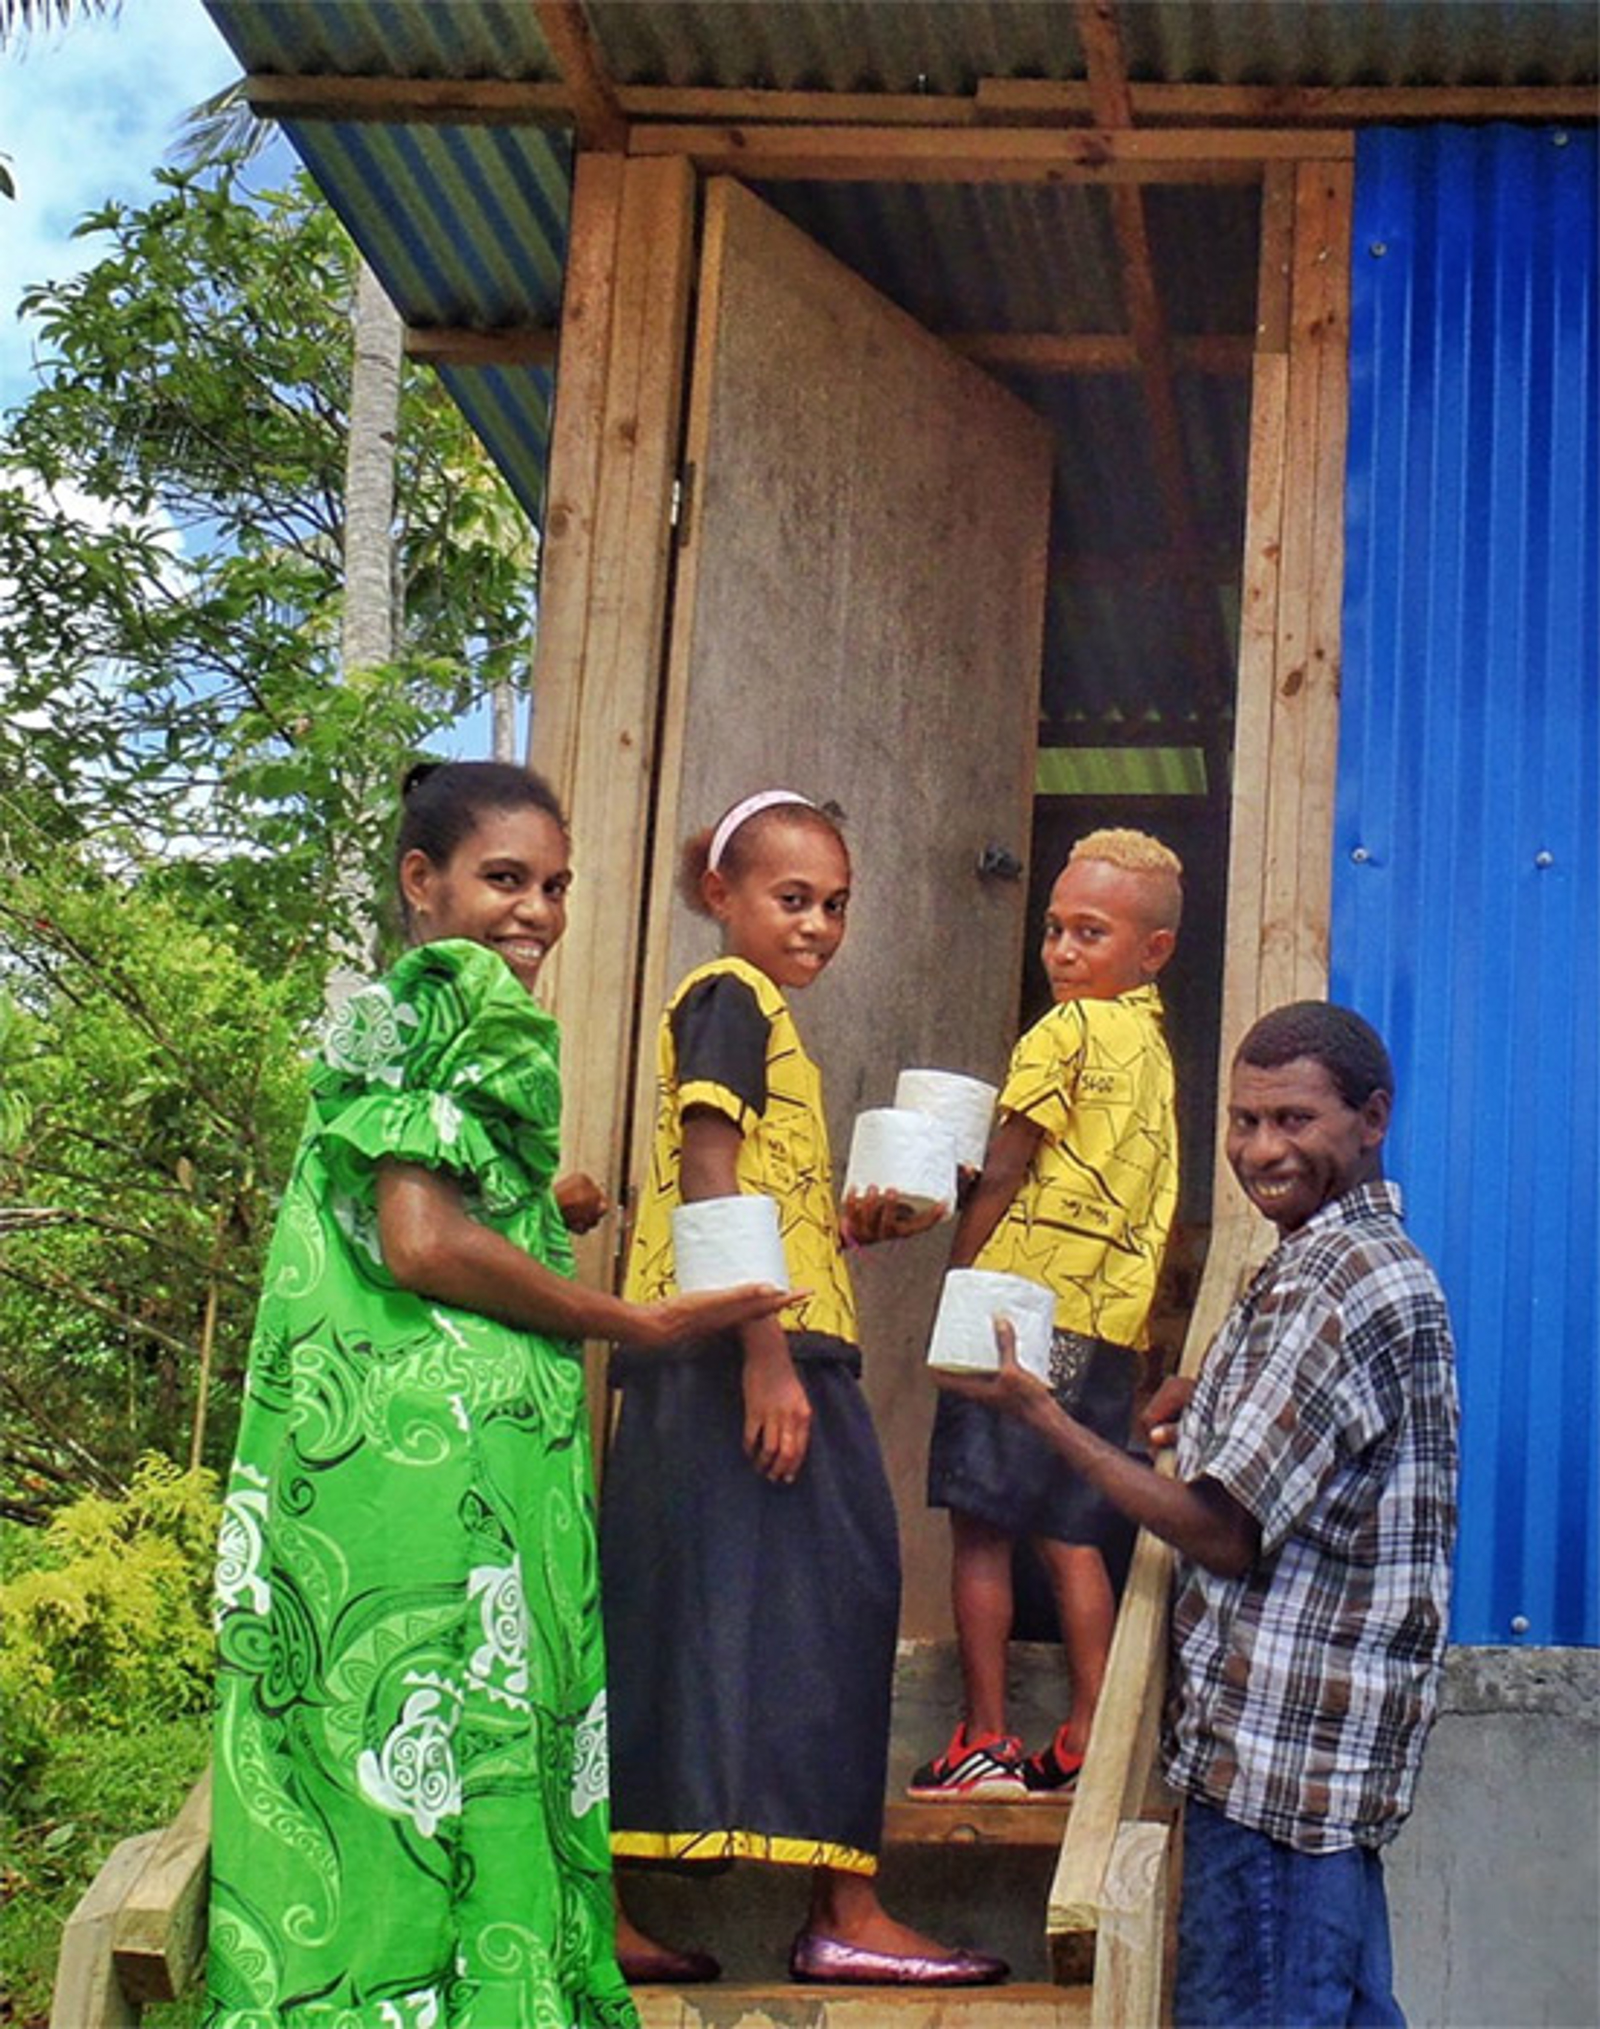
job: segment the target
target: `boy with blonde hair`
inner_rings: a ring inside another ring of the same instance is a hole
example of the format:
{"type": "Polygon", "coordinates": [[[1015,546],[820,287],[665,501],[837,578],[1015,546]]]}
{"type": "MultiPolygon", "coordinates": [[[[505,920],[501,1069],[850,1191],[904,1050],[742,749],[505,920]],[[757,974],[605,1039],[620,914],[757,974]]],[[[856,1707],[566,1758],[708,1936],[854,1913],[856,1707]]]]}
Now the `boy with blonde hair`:
{"type": "MultiPolygon", "coordinates": [[[[985,1164],[958,1223],[950,1263],[1019,1274],[1053,1289],[1056,1299],[1050,1382],[1061,1407],[1115,1445],[1127,1444],[1138,1365],[1177,1194],[1177,1146],[1173,1075],[1156,978],[1175,946],[1182,905],[1181,862],[1161,841],[1136,830],[1108,828],[1079,839],[1051,890],[1041,954],[1055,1004],[1019,1041],[1012,1058],[985,1164]]],[[[1115,1508],[1085,1481],[1070,1475],[1036,1433],[978,1400],[941,1393],[930,1456],[929,1503],[951,1510],[954,1608],[964,1687],[964,1712],[947,1748],[913,1775],[911,1796],[1025,1799],[1063,1793],[1077,1778],[1103,1677],[1116,1608],[1103,1550],[1119,1525],[1115,1508]],[[1032,1540],[1052,1583],[1071,1683],[1071,1712],[1045,1747],[1028,1757],[1006,1724],[1005,1677],[1013,1610],[1012,1549],[1018,1537],[1032,1540]]]]}

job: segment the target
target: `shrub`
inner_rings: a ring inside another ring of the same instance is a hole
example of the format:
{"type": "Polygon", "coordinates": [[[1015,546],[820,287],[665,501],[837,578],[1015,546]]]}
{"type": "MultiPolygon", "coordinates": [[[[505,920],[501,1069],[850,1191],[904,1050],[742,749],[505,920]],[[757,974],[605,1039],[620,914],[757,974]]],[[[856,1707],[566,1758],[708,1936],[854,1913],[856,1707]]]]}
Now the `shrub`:
{"type": "Polygon", "coordinates": [[[84,1725],[109,1728],[196,1712],[209,1702],[213,1660],[209,1597],[219,1511],[214,1474],[182,1471],[166,1457],[149,1453],[138,1463],[128,1493],[119,1499],[86,1496],[62,1511],[49,1525],[38,1560],[0,1588],[0,1614],[8,1632],[0,1667],[0,1699],[8,1715],[3,1761],[8,1779],[27,1778],[54,1732],[84,1725]]]}

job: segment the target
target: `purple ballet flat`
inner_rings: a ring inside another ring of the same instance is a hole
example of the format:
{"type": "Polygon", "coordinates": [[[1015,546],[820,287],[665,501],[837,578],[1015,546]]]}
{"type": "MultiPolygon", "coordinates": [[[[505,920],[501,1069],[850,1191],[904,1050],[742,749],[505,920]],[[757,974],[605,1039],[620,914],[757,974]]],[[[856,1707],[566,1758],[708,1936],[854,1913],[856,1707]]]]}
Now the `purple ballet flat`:
{"type": "Polygon", "coordinates": [[[1007,1978],[1009,1967],[1005,1961],[991,1955],[963,1950],[948,1958],[876,1952],[806,1930],[795,1937],[789,1960],[790,1977],[799,1982],[872,1985],[885,1984],[949,1987],[995,1984],[1007,1978]]]}

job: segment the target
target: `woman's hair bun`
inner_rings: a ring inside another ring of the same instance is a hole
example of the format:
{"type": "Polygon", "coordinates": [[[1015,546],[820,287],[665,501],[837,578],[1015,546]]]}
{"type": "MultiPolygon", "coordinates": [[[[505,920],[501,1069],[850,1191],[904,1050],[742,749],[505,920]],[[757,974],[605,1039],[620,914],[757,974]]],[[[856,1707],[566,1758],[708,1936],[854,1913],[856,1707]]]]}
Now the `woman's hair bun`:
{"type": "Polygon", "coordinates": [[[414,764],[406,771],[400,786],[402,800],[409,797],[417,789],[444,764],[434,760],[423,760],[414,764]]]}

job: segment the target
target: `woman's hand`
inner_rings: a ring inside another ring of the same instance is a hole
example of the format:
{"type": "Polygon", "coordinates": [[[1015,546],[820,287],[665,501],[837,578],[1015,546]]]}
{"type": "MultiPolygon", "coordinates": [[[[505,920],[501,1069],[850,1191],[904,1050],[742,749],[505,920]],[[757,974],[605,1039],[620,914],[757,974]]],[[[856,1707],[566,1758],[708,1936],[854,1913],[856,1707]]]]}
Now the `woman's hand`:
{"type": "Polygon", "coordinates": [[[1195,1384],[1192,1378],[1174,1374],[1164,1380],[1156,1390],[1140,1415],[1139,1426],[1148,1443],[1157,1450],[1173,1447],[1177,1441],[1179,1420],[1193,1393],[1195,1384]]]}
{"type": "Polygon", "coordinates": [[[847,1245],[862,1247],[888,1240],[908,1238],[929,1230],[948,1214],[950,1207],[937,1204],[920,1212],[894,1192],[872,1187],[865,1191],[853,1191],[847,1194],[841,1207],[841,1230],[847,1245]]]}
{"type": "Polygon", "coordinates": [[[708,1338],[775,1315],[788,1305],[801,1300],[806,1293],[782,1290],[770,1285],[749,1283],[724,1290],[678,1295],[647,1304],[625,1306],[625,1327],[615,1334],[620,1342],[655,1351],[688,1340],[708,1338]]]}
{"type": "Polygon", "coordinates": [[[776,1484],[791,1484],[799,1474],[808,1449],[812,1409],[787,1347],[778,1335],[750,1334],[756,1343],[747,1343],[743,1371],[744,1408],[744,1449],[758,1473],[776,1484]]]}
{"type": "Polygon", "coordinates": [[[590,1232],[611,1209],[611,1201],[599,1183],[586,1173],[574,1172],[555,1180],[553,1194],[564,1223],[570,1231],[580,1234],[590,1232]]]}

